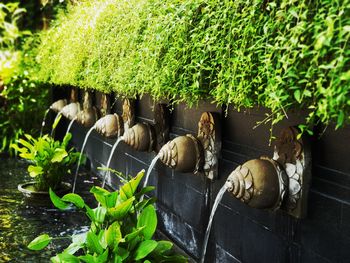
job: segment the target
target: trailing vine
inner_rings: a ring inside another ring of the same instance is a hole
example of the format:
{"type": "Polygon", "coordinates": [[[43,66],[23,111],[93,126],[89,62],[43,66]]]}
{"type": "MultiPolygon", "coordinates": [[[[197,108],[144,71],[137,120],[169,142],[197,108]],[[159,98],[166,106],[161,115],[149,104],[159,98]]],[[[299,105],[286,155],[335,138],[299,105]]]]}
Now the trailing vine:
{"type": "Polygon", "coordinates": [[[49,31],[42,34],[38,60],[41,66],[39,79],[57,84],[69,84],[133,97],[147,93],[157,99],[161,98],[170,99],[175,103],[182,102],[193,105],[203,98],[208,98],[220,105],[227,104],[237,109],[244,107],[263,106],[271,111],[271,118],[274,123],[288,116],[288,109],[297,108],[306,110],[309,114],[304,123],[309,124],[319,121],[325,124],[336,122],[337,129],[349,121],[350,105],[350,51],[349,46],[350,24],[350,1],[314,0],[284,0],[278,1],[248,0],[190,0],[186,1],[176,0],[163,1],[157,0],[87,0],[75,5],[68,6],[68,12],[62,13],[56,23],[49,31]]]}

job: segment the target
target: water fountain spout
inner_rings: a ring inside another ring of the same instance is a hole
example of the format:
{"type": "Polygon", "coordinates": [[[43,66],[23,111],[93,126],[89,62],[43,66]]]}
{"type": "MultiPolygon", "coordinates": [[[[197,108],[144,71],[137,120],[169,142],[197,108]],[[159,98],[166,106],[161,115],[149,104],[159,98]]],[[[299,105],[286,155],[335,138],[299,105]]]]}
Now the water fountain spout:
{"type": "Polygon", "coordinates": [[[83,125],[84,127],[89,128],[94,125],[96,121],[98,118],[97,109],[92,104],[92,99],[91,94],[87,91],[85,91],[84,96],[83,106],[83,110],[78,113],[77,116],[77,122],[83,125]]]}
{"type": "Polygon", "coordinates": [[[61,111],[63,108],[63,107],[67,105],[67,100],[65,99],[61,99],[59,100],[58,100],[53,103],[52,104],[50,107],[50,109],[57,113],[61,111]]]}
{"type": "Polygon", "coordinates": [[[218,163],[217,156],[221,146],[219,139],[219,133],[220,131],[215,123],[218,118],[215,113],[205,112],[202,115],[198,125],[198,133],[197,137],[189,134],[184,136],[180,136],[169,142],[162,147],[159,152],[160,159],[164,164],[173,169],[180,172],[190,172],[195,174],[199,172],[204,172],[207,177],[211,179],[215,179],[217,172],[217,165],[218,163]]]}
{"type": "Polygon", "coordinates": [[[79,112],[80,112],[81,108],[79,102],[73,102],[63,107],[63,109],[61,111],[62,115],[71,120],[75,117],[76,117],[79,112]]]}
{"type": "MultiPolygon", "coordinates": [[[[108,114],[101,118],[96,122],[96,131],[102,135],[103,136],[109,138],[116,138],[124,134],[124,130],[125,131],[134,125],[134,110],[133,105],[130,101],[129,99],[125,99],[123,105],[123,112],[121,116],[115,113],[113,114],[108,114]]],[[[101,104],[103,105],[102,101],[101,104]]]]}
{"type": "Polygon", "coordinates": [[[263,157],[256,159],[250,160],[236,168],[229,176],[227,180],[232,186],[228,190],[232,195],[241,201],[254,208],[275,210],[280,208],[286,211],[293,216],[300,218],[305,216],[306,212],[308,186],[311,175],[311,159],[309,147],[302,138],[298,138],[298,130],[293,127],[289,127],[283,130],[276,144],[273,158],[263,157]]]}

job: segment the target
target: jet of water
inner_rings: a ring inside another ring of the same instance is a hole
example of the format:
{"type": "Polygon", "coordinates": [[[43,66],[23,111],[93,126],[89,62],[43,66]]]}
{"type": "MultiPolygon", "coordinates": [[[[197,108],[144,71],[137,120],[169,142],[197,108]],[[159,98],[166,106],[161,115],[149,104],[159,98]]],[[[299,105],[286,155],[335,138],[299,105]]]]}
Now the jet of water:
{"type": "Polygon", "coordinates": [[[66,131],[66,135],[65,133],[66,136],[69,132],[73,124],[77,118],[77,116],[73,118],[70,122],[66,131]]]}
{"type": "Polygon", "coordinates": [[[210,215],[208,225],[205,234],[205,236],[203,244],[202,253],[200,263],[204,263],[206,252],[208,241],[210,234],[212,224],[213,220],[215,214],[219,204],[222,199],[224,194],[228,189],[232,188],[232,186],[230,182],[226,182],[220,190],[217,195],[210,215]]]}
{"type": "MultiPolygon", "coordinates": [[[[117,140],[114,144],[111,150],[107,163],[106,168],[108,169],[110,166],[111,161],[114,153],[117,147],[121,141],[124,141],[124,137],[122,136],[117,139],[117,140]]],[[[111,171],[107,170],[104,175],[102,186],[103,189],[105,187],[106,179],[106,178],[110,176],[110,172],[111,171]]]]}
{"type": "Polygon", "coordinates": [[[51,109],[52,108],[49,108],[45,111],[41,126],[40,134],[40,138],[42,136],[44,127],[45,127],[46,121],[47,116],[49,112],[51,109]]]}
{"type": "Polygon", "coordinates": [[[76,186],[76,182],[80,166],[81,161],[83,154],[83,152],[89,137],[92,132],[95,128],[95,124],[94,126],[90,128],[90,129],[87,133],[84,139],[79,157],[77,166],[74,178],[72,193],[76,192],[75,191],[76,186]]]}
{"type": "MultiPolygon", "coordinates": [[[[147,186],[149,179],[151,173],[153,169],[160,157],[160,155],[157,155],[152,161],[147,171],[147,173],[143,184],[143,188],[145,188],[147,186]]],[[[143,201],[144,196],[143,194],[140,198],[140,202],[143,201]]]]}

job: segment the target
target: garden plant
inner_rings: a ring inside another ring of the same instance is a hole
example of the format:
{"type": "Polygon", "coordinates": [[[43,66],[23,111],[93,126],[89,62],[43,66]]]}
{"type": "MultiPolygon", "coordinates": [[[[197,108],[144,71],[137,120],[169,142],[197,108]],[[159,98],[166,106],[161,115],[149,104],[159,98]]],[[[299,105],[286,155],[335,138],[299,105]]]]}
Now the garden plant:
{"type": "MultiPolygon", "coordinates": [[[[108,262],[187,262],[186,258],[176,253],[172,250],[173,244],[166,240],[158,241],[152,239],[157,227],[157,217],[155,208],[153,204],[156,200],[153,198],[140,198],[145,194],[153,190],[155,187],[146,187],[138,190],[138,186],[144,175],[144,171],[141,171],[133,178],[123,184],[117,191],[109,192],[108,190],[95,186],[90,191],[94,196],[98,203],[97,207],[93,209],[89,207],[79,195],[71,193],[67,194],[60,198],[50,189],[50,197],[54,205],[58,208],[63,210],[69,208],[72,203],[78,209],[83,210],[91,221],[90,229],[85,233],[72,236],[72,243],[62,252],[51,258],[51,261],[56,263],[63,262],[100,262],[98,263],[108,262]]],[[[40,250],[46,247],[49,243],[56,239],[46,234],[42,234],[33,240],[28,246],[31,250],[40,250]]]]}
{"type": "Polygon", "coordinates": [[[68,144],[72,136],[69,132],[64,138],[62,142],[54,140],[50,135],[45,135],[37,138],[37,139],[28,134],[25,134],[25,139],[19,139],[17,144],[12,144],[11,147],[17,151],[20,157],[29,161],[28,171],[30,176],[35,180],[34,186],[36,191],[47,191],[51,188],[56,190],[60,189],[63,177],[70,173],[72,166],[77,163],[80,153],[75,151],[74,148],[66,149],[68,148],[68,144]]]}

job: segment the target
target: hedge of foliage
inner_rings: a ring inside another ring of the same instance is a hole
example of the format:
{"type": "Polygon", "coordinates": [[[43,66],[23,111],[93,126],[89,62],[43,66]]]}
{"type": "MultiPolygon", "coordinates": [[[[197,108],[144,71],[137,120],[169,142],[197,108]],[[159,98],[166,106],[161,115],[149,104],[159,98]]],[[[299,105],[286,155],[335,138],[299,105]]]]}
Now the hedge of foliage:
{"type": "Polygon", "coordinates": [[[283,0],[277,1],[255,0],[166,0],[84,0],[73,6],[69,6],[67,12],[62,12],[54,26],[42,35],[41,44],[37,58],[41,66],[38,75],[40,80],[57,84],[68,84],[85,88],[91,88],[106,92],[116,92],[122,95],[132,97],[148,93],[157,99],[162,98],[170,99],[175,103],[183,101],[192,106],[203,98],[209,98],[221,105],[228,104],[238,109],[242,107],[263,106],[271,110],[271,116],[276,122],[285,116],[289,108],[306,108],[310,113],[306,121],[311,123],[317,120],[327,124],[332,121],[336,122],[338,127],[349,121],[350,111],[350,49],[349,45],[350,27],[350,0],[283,0]]]}

